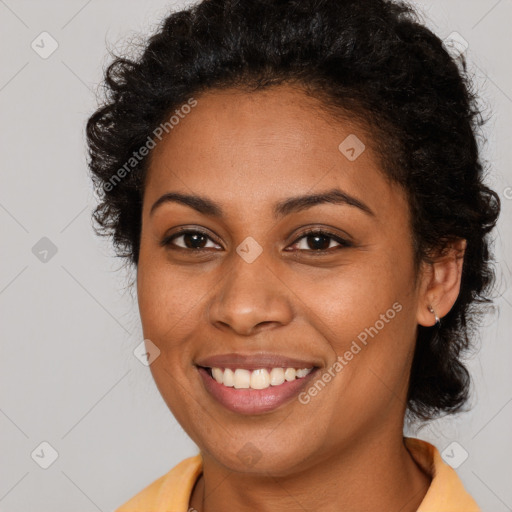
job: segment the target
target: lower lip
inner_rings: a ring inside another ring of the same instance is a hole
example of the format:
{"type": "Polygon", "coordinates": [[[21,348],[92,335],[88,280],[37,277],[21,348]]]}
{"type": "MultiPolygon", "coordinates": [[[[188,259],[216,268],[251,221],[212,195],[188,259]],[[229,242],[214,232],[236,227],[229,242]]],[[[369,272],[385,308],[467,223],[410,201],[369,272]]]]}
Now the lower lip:
{"type": "Polygon", "coordinates": [[[270,386],[265,389],[253,389],[249,388],[239,389],[222,385],[212,378],[206,369],[202,367],[198,367],[199,373],[208,392],[221,404],[231,411],[242,414],[256,414],[268,412],[274,410],[285,403],[296,397],[317,372],[318,368],[313,369],[309,374],[302,378],[296,379],[293,381],[286,381],[282,384],[278,386],[270,386]]]}

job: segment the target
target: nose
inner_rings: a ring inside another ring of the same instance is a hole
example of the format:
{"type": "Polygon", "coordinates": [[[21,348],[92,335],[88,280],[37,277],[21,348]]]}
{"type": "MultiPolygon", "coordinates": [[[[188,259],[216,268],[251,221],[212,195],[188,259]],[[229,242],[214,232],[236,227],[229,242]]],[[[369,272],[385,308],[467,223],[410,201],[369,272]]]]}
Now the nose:
{"type": "Polygon", "coordinates": [[[278,270],[273,268],[267,256],[264,251],[258,258],[251,262],[246,261],[236,253],[226,261],[222,279],[210,302],[208,314],[210,323],[220,329],[230,329],[241,336],[250,336],[260,331],[286,325],[291,322],[293,315],[293,309],[291,301],[293,293],[278,275],[278,270]]]}

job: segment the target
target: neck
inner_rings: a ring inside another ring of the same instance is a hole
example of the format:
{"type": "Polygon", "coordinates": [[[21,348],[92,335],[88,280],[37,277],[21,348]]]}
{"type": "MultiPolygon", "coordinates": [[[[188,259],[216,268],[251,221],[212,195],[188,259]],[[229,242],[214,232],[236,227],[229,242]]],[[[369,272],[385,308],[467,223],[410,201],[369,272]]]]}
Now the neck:
{"type": "Polygon", "coordinates": [[[430,484],[430,477],[424,474],[406,448],[401,433],[392,437],[388,435],[376,436],[353,443],[297,473],[284,477],[274,477],[270,474],[258,475],[232,472],[220,465],[207,454],[203,453],[203,472],[193,491],[190,506],[198,512],[218,512],[226,510],[248,511],[257,510],[263,512],[279,510],[295,511],[318,510],[325,512],[344,510],[353,510],[369,512],[381,512],[385,510],[399,510],[403,512],[415,512],[422,501],[430,484]]]}

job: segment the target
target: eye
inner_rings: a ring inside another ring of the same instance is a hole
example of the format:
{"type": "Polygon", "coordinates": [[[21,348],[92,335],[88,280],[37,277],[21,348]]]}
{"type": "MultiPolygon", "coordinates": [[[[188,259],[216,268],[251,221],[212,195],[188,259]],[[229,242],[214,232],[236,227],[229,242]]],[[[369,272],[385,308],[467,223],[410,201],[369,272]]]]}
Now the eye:
{"type": "Polygon", "coordinates": [[[213,241],[211,237],[206,233],[200,230],[195,229],[181,228],[175,233],[164,238],[160,243],[161,246],[173,246],[184,250],[188,250],[196,252],[209,249],[211,247],[207,247],[208,240],[213,241]],[[181,243],[176,243],[174,242],[181,239],[181,243]]]}
{"type": "MultiPolygon", "coordinates": [[[[310,252],[316,255],[328,254],[332,253],[332,241],[340,247],[351,247],[353,244],[347,240],[342,238],[338,235],[319,229],[310,229],[303,232],[294,242],[291,247],[298,245],[294,250],[310,252]]],[[[175,233],[164,238],[160,243],[161,246],[170,247],[196,252],[199,252],[213,247],[207,247],[208,241],[215,243],[207,233],[200,230],[187,228],[181,228],[175,233]],[[182,241],[176,244],[177,239],[182,241]]]]}
{"type": "Polygon", "coordinates": [[[334,252],[329,249],[333,248],[332,242],[338,243],[338,247],[351,247],[353,244],[337,235],[323,230],[315,229],[310,229],[302,233],[300,237],[296,239],[292,246],[299,245],[295,250],[310,252],[316,255],[328,254],[334,252]]]}

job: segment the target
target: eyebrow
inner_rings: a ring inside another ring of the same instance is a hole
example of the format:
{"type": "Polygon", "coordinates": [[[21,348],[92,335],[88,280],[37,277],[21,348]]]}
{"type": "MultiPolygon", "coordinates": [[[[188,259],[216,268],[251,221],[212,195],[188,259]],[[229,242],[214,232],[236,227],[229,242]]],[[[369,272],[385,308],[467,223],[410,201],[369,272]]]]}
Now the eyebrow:
{"type": "MultiPolygon", "coordinates": [[[[322,204],[341,204],[355,207],[369,215],[375,217],[375,213],[364,203],[360,200],[337,188],[336,188],[317,194],[304,195],[288,198],[275,204],[273,208],[273,214],[276,219],[297,212],[322,204]]],[[[149,214],[152,215],[157,208],[163,204],[173,202],[189,206],[204,215],[221,218],[225,216],[221,206],[207,197],[174,192],[170,192],[161,196],[152,206],[149,214]]]]}

